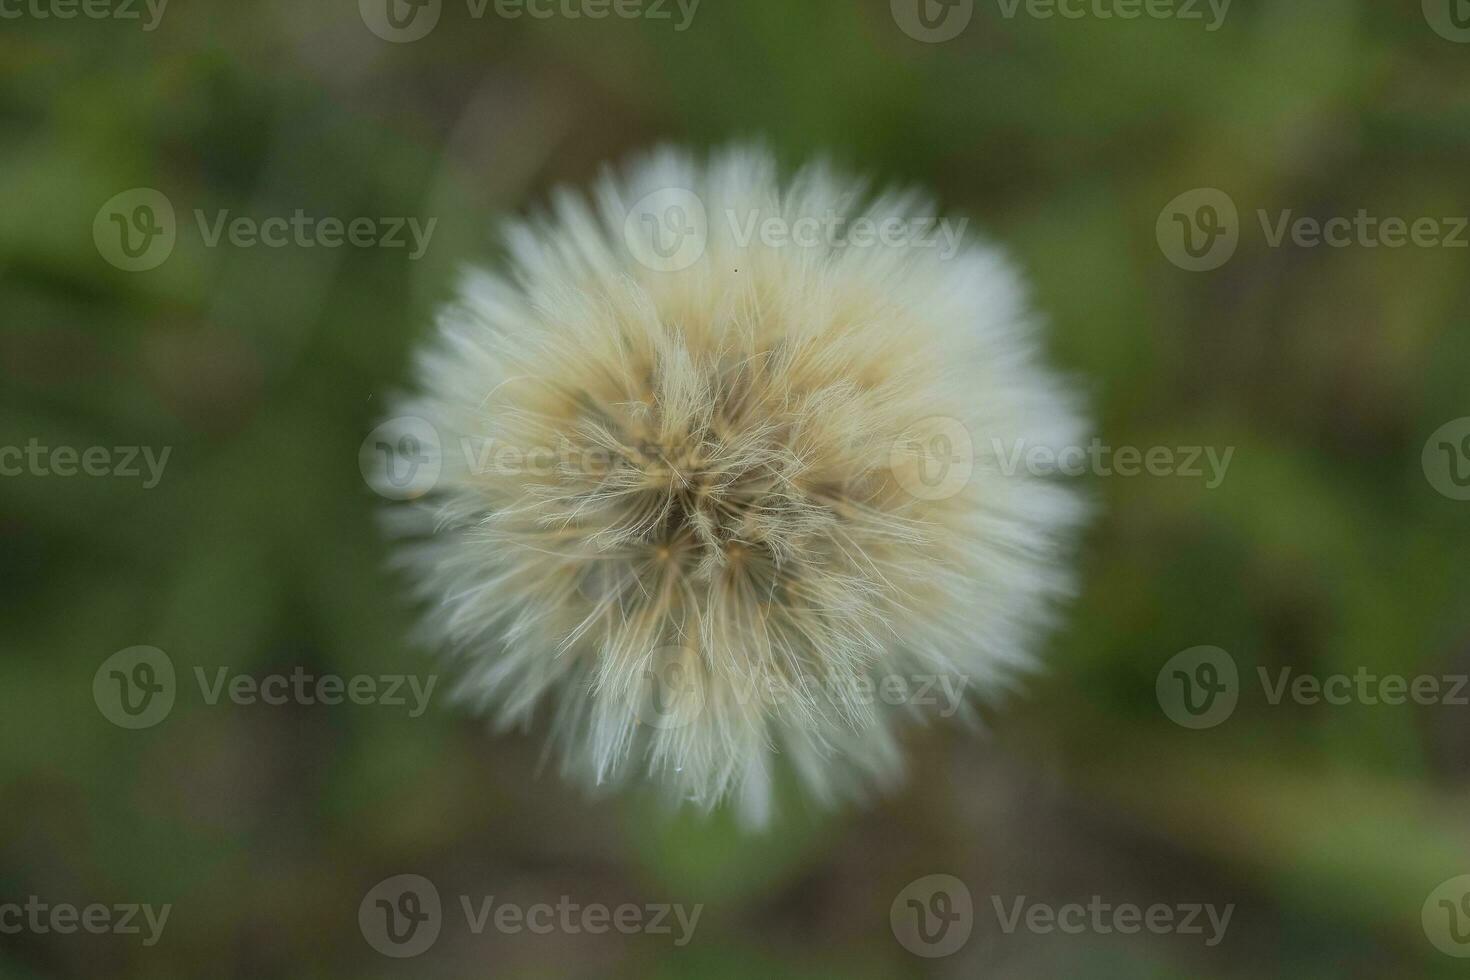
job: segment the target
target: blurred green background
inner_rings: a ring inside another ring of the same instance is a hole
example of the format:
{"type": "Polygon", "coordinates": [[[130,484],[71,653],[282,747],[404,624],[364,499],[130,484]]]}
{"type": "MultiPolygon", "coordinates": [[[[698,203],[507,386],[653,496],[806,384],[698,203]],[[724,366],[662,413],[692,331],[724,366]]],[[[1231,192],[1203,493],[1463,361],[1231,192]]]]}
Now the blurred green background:
{"type": "Polygon", "coordinates": [[[158,22],[21,15],[0,20],[0,446],[172,447],[163,480],[26,474],[0,478],[0,901],[172,903],[163,937],[0,934],[0,977],[1088,977],[1454,977],[1468,969],[1428,940],[1420,911],[1439,883],[1470,871],[1470,706],[1269,704],[1256,672],[1454,674],[1470,672],[1470,504],[1436,492],[1420,463],[1426,439],[1470,410],[1470,250],[1269,245],[1254,215],[1445,217],[1470,213],[1470,47],[1435,31],[1417,0],[1236,0],[1218,31],[1184,19],[1041,19],[983,0],[955,40],[925,44],[904,33],[886,0],[704,0],[685,31],[672,19],[473,18],[454,0],[422,41],[391,44],[372,33],[352,0],[173,3],[158,22]],[[744,836],[725,817],[671,819],[639,794],[592,802],[539,767],[542,731],[498,738],[439,698],[420,718],[388,707],[204,704],[191,672],[431,673],[438,666],[410,637],[416,612],[392,570],[357,456],[463,264],[493,256],[492,222],[659,140],[702,147],[764,137],[789,164],[821,152],[883,180],[920,184],[1016,253],[1051,324],[1051,354],[1090,390],[1098,433],[1111,445],[1234,447],[1223,485],[1179,477],[1090,479],[1101,506],[1082,553],[1082,594],[1045,653],[1051,670],[975,735],[915,730],[908,787],[868,809],[792,813],[767,835],[744,836]],[[693,942],[648,935],[472,935],[456,917],[458,894],[510,900],[705,904],[693,942]],[[1197,936],[1002,933],[990,899],[1086,903],[1096,894],[1113,903],[1235,903],[1226,940],[1211,948],[1197,936]],[[317,216],[438,219],[429,250],[208,247],[193,211],[262,218],[302,210],[317,216]],[[381,957],[358,930],[357,907],[374,883],[401,872],[428,876],[452,908],[435,948],[412,961],[381,957]],[[181,676],[179,701],[163,723],[133,732],[109,723],[92,698],[93,674],[112,653],[142,643],[165,650],[181,676]],[[1175,726],[1155,699],[1155,676],[1172,655],[1205,643],[1231,652],[1244,684],[1234,716],[1208,731],[1175,726]],[[975,900],[974,935],[944,959],[913,956],[890,930],[890,904],[910,881],[941,872],[964,880],[975,900]],[[1161,208],[1200,186],[1224,189],[1241,209],[1240,250],[1211,273],[1177,269],[1154,236],[1161,208]],[[126,273],[103,259],[91,230],[105,201],[138,186],[163,192],[179,214],[177,247],[157,269],[126,273]]]}

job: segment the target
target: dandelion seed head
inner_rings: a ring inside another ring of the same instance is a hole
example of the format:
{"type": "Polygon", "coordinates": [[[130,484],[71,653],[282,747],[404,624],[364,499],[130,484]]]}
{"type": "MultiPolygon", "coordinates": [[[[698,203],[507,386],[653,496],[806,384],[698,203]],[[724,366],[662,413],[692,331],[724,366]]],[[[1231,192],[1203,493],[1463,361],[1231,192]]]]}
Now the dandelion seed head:
{"type": "Polygon", "coordinates": [[[751,221],[897,228],[933,232],[932,206],[913,192],[871,193],[863,183],[817,164],[782,182],[769,154],[736,148],[703,160],[668,149],[603,177],[590,198],[559,192],[546,213],[508,226],[502,267],[470,272],[417,359],[415,393],[399,402],[396,414],[430,423],[442,442],[442,468],[432,493],[394,515],[402,556],[429,608],[424,629],[457,659],[460,696],[505,728],[545,725],[568,776],[599,787],[642,775],[701,808],[733,799],[752,823],[770,818],[774,780],[782,766],[823,803],[893,785],[902,774],[901,727],[934,712],[925,703],[881,697],[885,679],[957,678],[970,701],[996,698],[1035,665],[1034,649],[1070,584],[1067,547],[1084,511],[1074,488],[1005,465],[1017,448],[1078,446],[1084,426],[1069,388],[1043,364],[1021,279],[996,248],[968,239],[948,254],[913,235],[868,243],[768,241],[751,221]],[[674,264],[638,244],[640,205],[673,189],[691,208],[651,213],[650,235],[682,230],[698,239],[674,264]]]}

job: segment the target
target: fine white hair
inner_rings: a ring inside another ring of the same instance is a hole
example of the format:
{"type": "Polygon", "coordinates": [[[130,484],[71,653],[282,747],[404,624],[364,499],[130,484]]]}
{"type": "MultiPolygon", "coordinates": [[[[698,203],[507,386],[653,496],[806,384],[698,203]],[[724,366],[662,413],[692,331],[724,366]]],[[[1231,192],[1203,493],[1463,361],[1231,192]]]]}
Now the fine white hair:
{"type": "Polygon", "coordinates": [[[781,767],[822,802],[893,784],[902,775],[901,724],[933,715],[943,689],[990,701],[1035,666],[1034,648],[1070,585],[1070,545],[1085,510],[1076,488],[1018,465],[1036,446],[1059,452],[1086,437],[1076,397],[1040,359],[1037,330],[1020,276],[997,248],[966,237],[943,249],[951,225],[915,192],[876,193],[825,165],[811,165],[784,182],[767,151],[736,147],[705,160],[667,148],[601,179],[591,199],[560,191],[547,213],[506,227],[506,259],[496,271],[471,271],[417,360],[415,393],[396,406],[400,423],[431,427],[441,452],[433,491],[393,515],[405,561],[429,607],[424,628],[457,661],[459,695],[503,726],[530,726],[541,708],[568,775],[600,786],[642,773],[703,808],[733,798],[751,823],[768,820],[781,767]]]}

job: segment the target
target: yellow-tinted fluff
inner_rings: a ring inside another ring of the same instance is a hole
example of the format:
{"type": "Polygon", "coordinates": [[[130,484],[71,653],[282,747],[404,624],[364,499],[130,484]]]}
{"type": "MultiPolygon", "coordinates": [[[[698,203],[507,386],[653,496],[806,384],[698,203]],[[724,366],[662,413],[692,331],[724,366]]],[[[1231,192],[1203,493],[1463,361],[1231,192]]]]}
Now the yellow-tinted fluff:
{"type": "Polygon", "coordinates": [[[1071,489],[1005,466],[1018,447],[1078,445],[1083,433],[1071,399],[1038,361],[1019,277],[993,248],[969,242],[946,254],[930,205],[916,195],[877,195],[821,166],[806,169],[783,186],[769,156],[735,149],[704,163],[668,150],[602,180],[593,201],[561,193],[548,216],[508,228],[504,270],[471,274],[418,361],[417,394],[398,406],[405,425],[431,425],[443,453],[438,484],[399,521],[435,640],[458,655],[461,694],[505,725],[529,724],[543,706],[568,772],[600,785],[642,771],[704,807],[734,796],[755,823],[770,816],[772,778],[781,759],[822,800],[891,782],[902,772],[897,723],[955,691],[989,698],[1032,663],[1030,647],[1067,582],[1065,546],[1082,510],[1071,489]],[[909,230],[872,240],[827,232],[861,227],[909,230]]]}

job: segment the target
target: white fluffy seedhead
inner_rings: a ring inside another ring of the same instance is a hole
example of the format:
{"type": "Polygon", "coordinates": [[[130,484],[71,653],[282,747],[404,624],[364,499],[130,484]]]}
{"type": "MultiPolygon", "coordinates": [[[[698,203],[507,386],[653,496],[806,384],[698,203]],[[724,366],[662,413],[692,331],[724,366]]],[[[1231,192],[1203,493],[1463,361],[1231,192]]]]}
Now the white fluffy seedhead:
{"type": "Polygon", "coordinates": [[[822,800],[895,781],[903,766],[896,730],[957,691],[990,698],[1032,664],[1031,647],[1068,580],[1066,546],[1082,510],[1073,490],[1006,465],[1020,449],[1077,445],[1083,431],[1071,397],[1039,362],[1021,281],[997,250],[968,242],[946,252],[940,222],[920,196],[868,194],[863,185],[813,166],[783,185],[767,153],[736,149],[707,162],[668,150],[600,182],[593,202],[562,192],[549,215],[508,228],[505,270],[470,274],[418,362],[417,395],[398,406],[402,424],[429,428],[440,449],[438,482],[400,525],[412,538],[404,553],[431,608],[426,627],[461,663],[460,693],[505,726],[526,724],[544,707],[567,771],[601,785],[641,771],[706,808],[734,795],[750,820],[766,819],[778,763],[822,800]]]}

